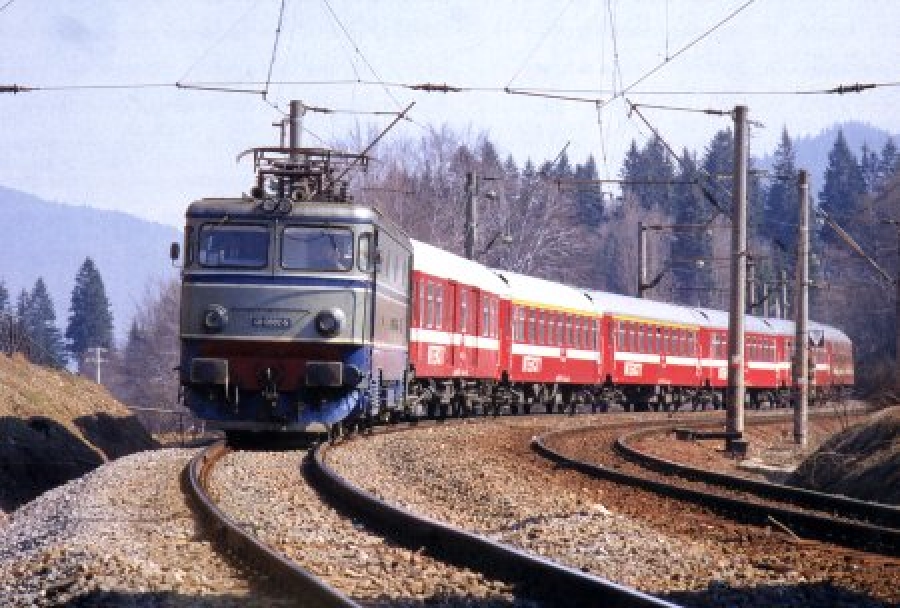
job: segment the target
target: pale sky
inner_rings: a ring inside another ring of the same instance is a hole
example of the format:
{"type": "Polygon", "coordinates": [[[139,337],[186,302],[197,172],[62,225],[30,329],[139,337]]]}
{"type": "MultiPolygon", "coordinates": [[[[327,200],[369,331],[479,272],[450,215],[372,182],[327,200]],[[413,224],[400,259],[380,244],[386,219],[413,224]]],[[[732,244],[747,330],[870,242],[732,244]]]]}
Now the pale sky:
{"type": "MultiPolygon", "coordinates": [[[[552,160],[567,142],[570,160],[580,162],[593,152],[605,177],[615,177],[632,138],[643,144],[650,132],[635,116],[628,118],[621,98],[598,110],[596,104],[507,95],[497,91],[438,94],[353,83],[357,80],[415,84],[429,82],[465,87],[585,90],[572,95],[608,100],[611,89],[630,85],[747,3],[743,0],[408,0],[287,0],[267,99],[285,110],[290,99],[337,110],[395,111],[415,100],[410,122],[397,127],[389,136],[419,137],[424,126],[447,125],[474,133],[487,132],[503,154],[512,153],[519,162],[552,160]],[[349,84],[277,84],[283,81],[341,81],[349,84]]],[[[0,184],[58,201],[120,210],[179,227],[186,204],[201,196],[235,196],[251,187],[252,167],[234,160],[244,148],[275,144],[278,112],[256,95],[182,90],[166,87],[45,90],[0,96],[0,184]]],[[[900,2],[887,0],[755,0],[726,23],[671,60],[626,95],[636,103],[729,110],[738,104],[748,105],[751,119],[762,124],[752,130],[751,155],[770,153],[785,124],[793,136],[814,135],[837,121],[858,120],[900,134],[900,86],[885,86],[856,95],[776,95],[759,93],[827,89],[850,83],[900,83],[900,2]]],[[[282,0],[17,0],[0,2],[0,85],[46,87],[266,81],[282,0]]],[[[727,118],[646,108],[642,112],[677,150],[687,147],[700,153],[714,132],[730,123],[727,118]]],[[[311,114],[304,125],[325,141],[345,139],[356,123],[386,126],[391,117],[342,114],[311,114]]],[[[312,135],[304,135],[306,145],[322,145],[312,135]]],[[[262,83],[236,85],[257,90],[262,83]]]]}

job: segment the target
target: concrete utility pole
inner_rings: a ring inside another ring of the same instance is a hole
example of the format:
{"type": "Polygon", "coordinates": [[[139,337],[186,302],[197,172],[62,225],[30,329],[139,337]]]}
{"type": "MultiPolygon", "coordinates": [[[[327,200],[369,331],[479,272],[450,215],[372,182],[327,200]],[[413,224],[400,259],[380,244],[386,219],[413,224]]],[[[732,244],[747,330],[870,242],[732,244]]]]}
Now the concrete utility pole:
{"type": "Polygon", "coordinates": [[[95,364],[95,379],[97,384],[101,384],[101,364],[110,361],[107,359],[103,358],[103,353],[107,352],[108,349],[101,347],[92,347],[87,350],[87,354],[84,359],[85,363],[95,364]]]}
{"type": "Polygon", "coordinates": [[[806,447],[808,434],[809,360],[808,332],[809,244],[809,193],[808,172],[800,169],[798,183],[800,208],[797,253],[796,292],[796,329],[793,372],[794,437],[795,444],[806,447]]]}
{"type": "Polygon", "coordinates": [[[784,319],[788,319],[788,305],[789,301],[788,294],[788,278],[786,269],[782,268],[780,272],[781,282],[781,311],[780,318],[784,319]]]}
{"type": "Polygon", "coordinates": [[[466,205],[465,228],[465,257],[470,260],[475,260],[475,250],[477,231],[477,201],[478,179],[476,172],[468,172],[466,175],[466,205]]]}
{"type": "Polygon", "coordinates": [[[745,319],[746,301],[747,249],[746,244],[747,200],[748,149],[747,140],[747,106],[736,106],[734,112],[734,172],[732,212],[732,242],[731,295],[728,340],[728,372],[726,398],[726,433],[742,435],[744,428],[744,404],[745,394],[744,371],[745,319]]]}
{"type": "Polygon", "coordinates": [[[645,227],[643,222],[638,221],[638,274],[637,297],[643,298],[647,283],[647,245],[645,231],[645,227]]]}

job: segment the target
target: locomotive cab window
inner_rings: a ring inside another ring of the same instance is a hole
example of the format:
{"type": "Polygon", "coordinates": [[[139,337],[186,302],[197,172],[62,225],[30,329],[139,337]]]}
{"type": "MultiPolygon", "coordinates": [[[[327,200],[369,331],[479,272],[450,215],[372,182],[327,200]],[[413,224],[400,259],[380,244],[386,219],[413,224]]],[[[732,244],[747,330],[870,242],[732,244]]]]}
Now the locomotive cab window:
{"type": "Polygon", "coordinates": [[[288,226],[283,230],[282,249],[282,265],[285,269],[330,272],[352,270],[354,261],[353,242],[353,234],[349,229],[343,228],[300,226],[288,226]]]}
{"type": "Polygon", "coordinates": [[[222,268],[265,268],[268,264],[269,230],[266,226],[252,225],[216,224],[207,224],[200,227],[197,256],[200,266],[222,268]]]}

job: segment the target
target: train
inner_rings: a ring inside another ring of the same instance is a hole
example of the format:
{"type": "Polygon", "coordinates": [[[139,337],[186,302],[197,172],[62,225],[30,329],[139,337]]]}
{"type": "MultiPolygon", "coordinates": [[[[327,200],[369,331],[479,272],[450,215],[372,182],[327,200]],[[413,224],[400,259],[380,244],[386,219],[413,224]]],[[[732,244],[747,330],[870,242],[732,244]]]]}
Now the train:
{"type": "MultiPolygon", "coordinates": [[[[337,434],[387,420],[541,411],[672,410],[722,407],[727,379],[727,312],[665,303],[567,285],[494,268],[413,239],[375,207],[356,203],[348,193],[347,173],[366,164],[365,156],[290,146],[252,149],[257,180],[249,195],[196,200],[187,207],[183,244],[173,243],[171,257],[181,263],[179,384],[182,402],[197,417],[233,436],[261,433],[337,434]]],[[[748,407],[784,407],[789,397],[795,324],[788,320],[746,316],[744,369],[748,407]]],[[[811,322],[810,385],[818,398],[850,389],[854,381],[852,341],[837,328],[811,322]]]]}

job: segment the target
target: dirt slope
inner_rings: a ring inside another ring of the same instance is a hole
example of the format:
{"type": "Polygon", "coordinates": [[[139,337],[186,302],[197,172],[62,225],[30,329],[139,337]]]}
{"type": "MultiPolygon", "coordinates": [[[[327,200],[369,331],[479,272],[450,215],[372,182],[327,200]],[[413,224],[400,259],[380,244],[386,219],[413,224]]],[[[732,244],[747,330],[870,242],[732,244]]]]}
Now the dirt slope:
{"type": "Polygon", "coordinates": [[[155,447],[154,441],[124,405],[115,400],[104,388],[77,376],[32,365],[19,355],[9,357],[0,353],[0,510],[9,511],[53,487],[82,475],[108,460],[127,454],[155,447]]]}
{"type": "Polygon", "coordinates": [[[831,493],[843,494],[861,499],[900,505],[900,406],[895,406],[873,414],[867,421],[853,426],[829,439],[803,463],[786,482],[790,484],[831,493]]]}

